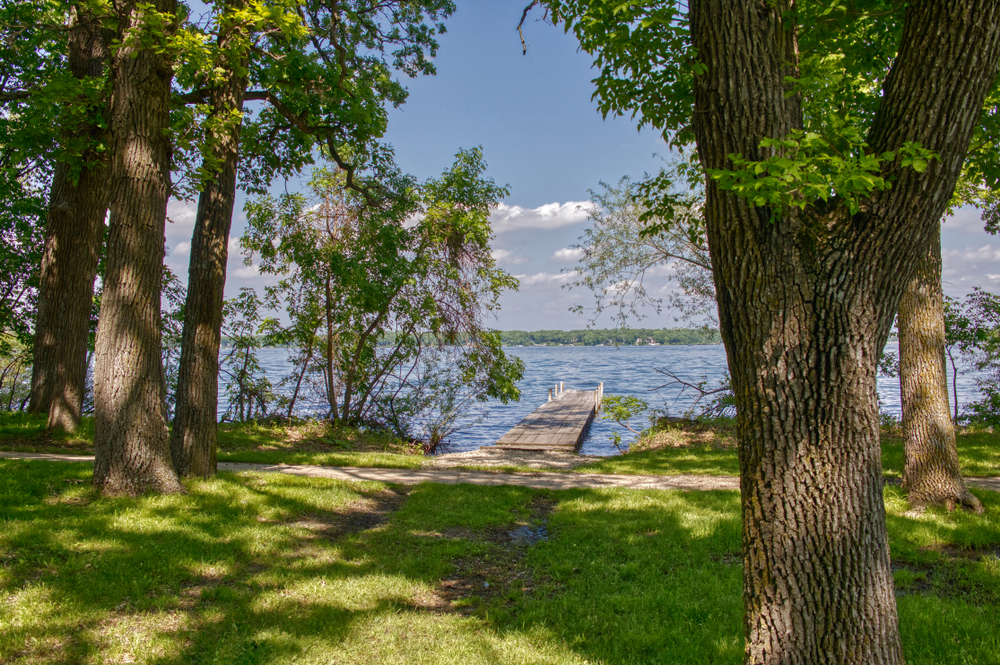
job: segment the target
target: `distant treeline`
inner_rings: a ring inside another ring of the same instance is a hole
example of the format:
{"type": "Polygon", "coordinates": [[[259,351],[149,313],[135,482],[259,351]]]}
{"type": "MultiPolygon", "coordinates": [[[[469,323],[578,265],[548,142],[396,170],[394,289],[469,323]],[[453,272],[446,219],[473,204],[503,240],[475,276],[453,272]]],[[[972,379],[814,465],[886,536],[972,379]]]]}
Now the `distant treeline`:
{"type": "Polygon", "coordinates": [[[559,330],[521,331],[502,331],[501,336],[503,344],[509,346],[566,345],[596,346],[601,345],[672,345],[717,344],[722,342],[718,330],[684,328],[672,329],[637,329],[600,329],[563,331],[559,330]]]}
{"type": "MultiPolygon", "coordinates": [[[[687,345],[718,344],[722,342],[718,330],[684,328],[670,329],[637,329],[618,329],[580,330],[500,331],[501,339],[504,346],[547,346],[570,345],[588,346],[609,345],[687,345]]],[[[396,333],[389,332],[379,340],[379,346],[396,345],[396,333]]],[[[223,338],[223,346],[227,346],[229,339],[223,338]]],[[[261,335],[262,344],[267,345],[266,339],[261,335]]],[[[429,335],[425,342],[434,343],[429,335]]],[[[460,338],[455,342],[465,341],[460,338]]]]}

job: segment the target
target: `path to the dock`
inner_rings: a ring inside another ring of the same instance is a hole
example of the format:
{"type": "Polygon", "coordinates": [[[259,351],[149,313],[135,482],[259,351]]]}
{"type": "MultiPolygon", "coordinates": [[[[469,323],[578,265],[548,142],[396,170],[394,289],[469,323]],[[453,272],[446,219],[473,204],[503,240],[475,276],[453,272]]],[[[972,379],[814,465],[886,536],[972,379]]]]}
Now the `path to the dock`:
{"type": "Polygon", "coordinates": [[[603,391],[603,383],[596,391],[564,390],[561,381],[550,394],[550,399],[501,437],[492,447],[521,450],[573,452],[577,450],[600,404],[603,391]]]}
{"type": "MultiPolygon", "coordinates": [[[[375,481],[412,486],[424,482],[444,484],[511,485],[537,489],[593,489],[617,487],[635,489],[734,490],[739,488],[739,478],[731,476],[687,475],[659,476],[615,474],[537,472],[499,473],[450,469],[393,469],[362,467],[334,467],[298,465],[235,463],[219,462],[219,471],[240,472],[274,472],[295,475],[359,481],[375,481]]],[[[0,457],[31,460],[93,463],[93,456],[0,451],[0,457]]],[[[966,482],[972,486],[1000,492],[1000,477],[965,477],[966,482]]]]}
{"type": "MultiPolygon", "coordinates": [[[[218,470],[232,472],[264,472],[353,481],[374,481],[404,485],[414,485],[425,482],[441,484],[467,484],[492,486],[509,485],[538,489],[614,488],[703,490],[720,489],[738,489],[740,479],[728,476],[651,476],[612,474],[535,472],[504,473],[450,469],[398,469],[363,467],[337,467],[302,465],[243,463],[235,462],[218,462],[218,470]]],[[[93,463],[93,456],[44,453],[0,452],[0,458],[9,458],[30,460],[93,463]]]]}

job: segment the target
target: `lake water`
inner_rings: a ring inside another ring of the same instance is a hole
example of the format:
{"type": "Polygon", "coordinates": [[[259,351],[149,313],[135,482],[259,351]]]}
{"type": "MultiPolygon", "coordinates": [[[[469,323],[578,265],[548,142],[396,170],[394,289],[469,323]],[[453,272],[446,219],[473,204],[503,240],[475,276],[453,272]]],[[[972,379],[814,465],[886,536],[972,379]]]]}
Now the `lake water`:
{"type": "MultiPolygon", "coordinates": [[[[518,347],[505,349],[525,362],[525,373],[520,386],[522,394],[520,402],[506,405],[491,402],[485,405],[486,417],[455,434],[442,448],[442,452],[457,452],[471,450],[492,443],[547,399],[548,389],[561,380],[567,389],[593,390],[603,381],[605,394],[632,395],[676,416],[688,408],[694,397],[692,393],[680,394],[676,386],[665,388],[668,378],[655,370],[665,367],[686,380],[697,382],[705,378],[714,386],[727,370],[723,345],[665,346],[584,347],[518,347]]],[[[595,455],[613,455],[619,453],[609,438],[618,430],[626,443],[633,438],[632,434],[616,424],[602,420],[598,414],[580,451],[595,455]]],[[[275,383],[290,370],[287,349],[272,348],[260,350],[260,361],[270,380],[275,383]]],[[[878,389],[883,411],[901,416],[898,379],[879,378],[878,389]]],[[[964,404],[977,398],[975,376],[967,373],[959,375],[959,403],[964,404]]],[[[306,402],[304,412],[320,413],[320,404],[306,402]]],[[[648,422],[641,416],[632,425],[641,430],[648,422]]],[[[897,343],[891,341],[886,351],[898,352],[897,343]]],[[[220,394],[220,414],[227,408],[220,394]]]]}

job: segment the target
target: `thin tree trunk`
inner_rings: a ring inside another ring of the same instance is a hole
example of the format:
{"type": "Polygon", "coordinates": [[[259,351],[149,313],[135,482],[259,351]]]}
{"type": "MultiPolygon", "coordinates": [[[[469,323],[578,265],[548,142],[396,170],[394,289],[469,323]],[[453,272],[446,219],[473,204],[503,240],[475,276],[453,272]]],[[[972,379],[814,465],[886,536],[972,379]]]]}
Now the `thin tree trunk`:
{"type": "Polygon", "coordinates": [[[956,505],[982,512],[981,502],[966,488],[959,466],[954,425],[949,408],[945,353],[945,332],[941,270],[941,236],[937,232],[930,250],[919,264],[901,299],[898,313],[901,395],[905,444],[905,461],[903,485],[908,491],[911,504],[918,507],[926,505],[942,505],[953,511],[956,505]]]}
{"type": "Polygon", "coordinates": [[[290,398],[288,408],[286,414],[286,418],[291,421],[296,401],[299,394],[304,376],[308,369],[308,364],[310,363],[314,353],[314,342],[315,334],[310,342],[306,356],[301,368],[298,374],[293,392],[290,398]]]}
{"type": "MultiPolygon", "coordinates": [[[[76,162],[59,161],[56,165],[50,190],[46,236],[39,280],[29,412],[48,414],[48,427],[74,431],[80,422],[87,370],[88,334],[96,273],[104,232],[104,223],[108,205],[108,177],[106,155],[96,149],[99,143],[107,140],[107,128],[89,122],[70,131],[64,140],[85,141],[88,147],[76,162]]],[[[110,36],[93,16],[78,6],[74,9],[70,27],[68,68],[75,79],[103,78],[110,36]]],[[[96,108],[89,112],[95,114],[101,111],[96,108]]]]}
{"type": "MultiPolygon", "coordinates": [[[[745,663],[777,665],[896,665],[903,662],[885,520],[876,392],[876,362],[915,262],[922,257],[953,191],[972,131],[1000,60],[1000,7],[992,0],[927,0],[908,4],[900,50],[889,77],[868,141],[875,155],[914,140],[940,155],[925,172],[896,167],[892,189],[872,194],[854,216],[838,199],[780,211],[760,208],[708,181],[705,214],[724,340],[737,404],[744,549],[745,663]]],[[[759,147],[761,139],[783,137],[802,125],[801,105],[789,78],[798,76],[793,0],[691,0],[689,15],[693,45],[706,71],[694,76],[695,109],[693,126],[700,158],[707,169],[732,169],[731,154],[758,161],[772,154],[759,147]]]]}
{"type": "Polygon", "coordinates": [[[335,387],[334,355],[335,347],[333,317],[332,288],[330,271],[327,269],[325,281],[325,293],[324,308],[326,328],[326,372],[327,394],[329,409],[329,414],[332,420],[336,421],[338,416],[337,403],[337,397],[335,387]]]}
{"type": "Polygon", "coordinates": [[[959,405],[957,389],[957,368],[954,356],[949,349],[947,352],[949,362],[952,370],[951,383],[953,403],[953,423],[957,425],[959,417],[959,405]]]}
{"type": "MultiPolygon", "coordinates": [[[[205,186],[200,196],[191,247],[188,284],[178,374],[177,402],[170,443],[174,466],[180,475],[211,476],[217,471],[216,449],[219,363],[223,301],[228,255],[228,243],[235,200],[241,120],[233,118],[242,111],[247,82],[245,58],[237,57],[237,61],[228,63],[226,80],[211,88],[211,112],[209,120],[222,121],[224,126],[212,136],[214,157],[220,169],[205,186]]],[[[240,51],[241,31],[221,26],[218,49],[222,52],[240,51]]],[[[242,1],[234,0],[225,4],[223,16],[243,5],[242,1]]]]}
{"type": "MultiPolygon", "coordinates": [[[[155,0],[150,4],[127,0],[114,1],[122,45],[115,54],[112,67],[113,97],[111,116],[112,146],[112,201],[102,304],[95,355],[95,452],[94,485],[106,494],[130,494],[183,491],[171,463],[164,399],[165,390],[161,351],[162,343],[160,311],[166,208],[169,191],[169,98],[172,75],[170,56],[153,45],[144,45],[150,11],[176,15],[176,0],[155,0]]],[[[167,22],[167,30],[176,29],[176,20],[167,22]]]]}
{"type": "Polygon", "coordinates": [[[248,374],[248,369],[250,361],[250,350],[248,345],[244,361],[244,365],[240,373],[238,398],[237,403],[237,411],[241,422],[248,422],[252,413],[253,403],[253,398],[249,391],[247,384],[248,374]],[[246,405],[246,410],[243,409],[246,405]]]}

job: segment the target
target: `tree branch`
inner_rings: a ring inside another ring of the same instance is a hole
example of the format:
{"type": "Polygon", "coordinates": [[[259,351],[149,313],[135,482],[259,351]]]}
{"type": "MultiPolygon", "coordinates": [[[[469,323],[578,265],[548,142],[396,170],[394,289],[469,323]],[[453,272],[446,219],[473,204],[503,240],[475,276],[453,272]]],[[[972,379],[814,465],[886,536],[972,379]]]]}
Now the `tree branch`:
{"type": "Polygon", "coordinates": [[[33,88],[34,89],[18,90],[7,92],[0,92],[0,103],[4,102],[15,101],[28,98],[38,90],[33,88]]]}
{"type": "Polygon", "coordinates": [[[522,46],[522,54],[526,56],[527,47],[523,35],[522,29],[523,23],[528,13],[538,2],[538,0],[532,0],[532,2],[524,8],[521,18],[517,26],[517,31],[518,31],[522,46]]]}

